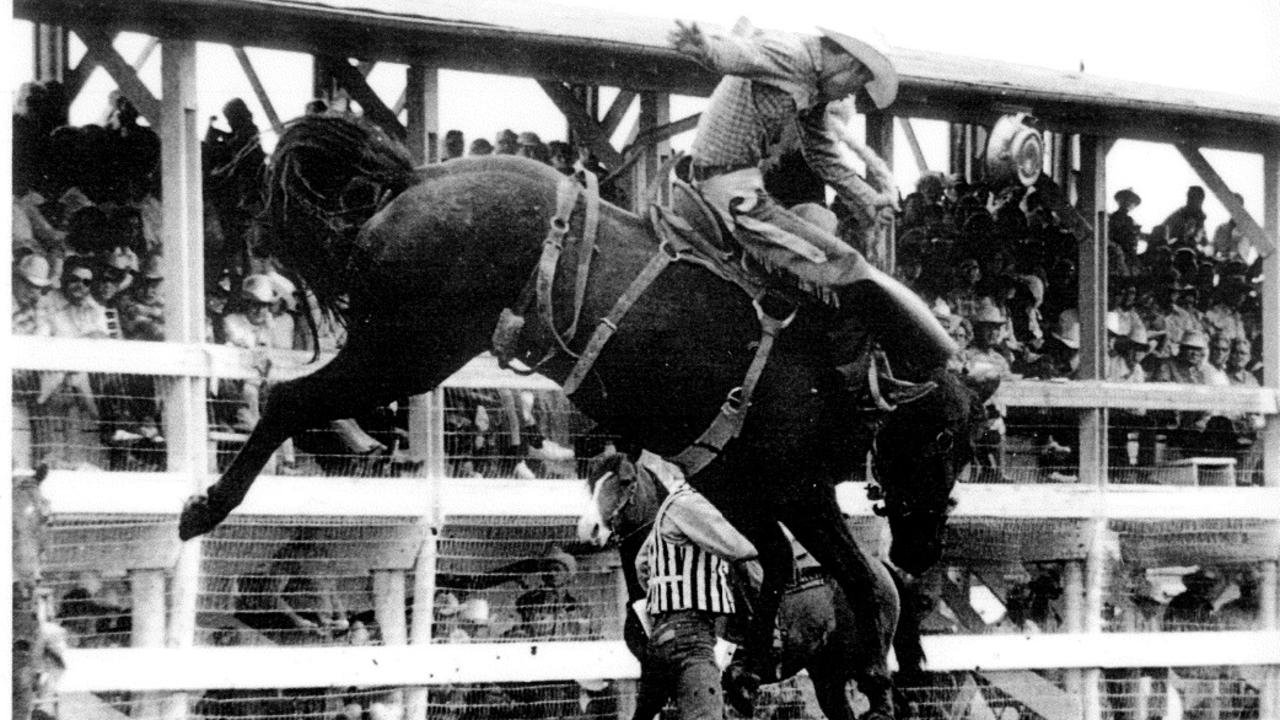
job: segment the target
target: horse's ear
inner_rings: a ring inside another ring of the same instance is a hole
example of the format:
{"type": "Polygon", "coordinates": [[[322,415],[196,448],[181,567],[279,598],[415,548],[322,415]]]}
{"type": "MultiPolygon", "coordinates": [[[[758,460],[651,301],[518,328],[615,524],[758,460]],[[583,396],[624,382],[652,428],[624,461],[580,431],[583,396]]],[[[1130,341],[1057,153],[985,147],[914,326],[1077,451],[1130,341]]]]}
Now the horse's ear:
{"type": "Polygon", "coordinates": [[[609,472],[617,472],[622,460],[626,458],[622,453],[616,452],[604,452],[588,460],[587,477],[593,480],[600,477],[609,472]]]}

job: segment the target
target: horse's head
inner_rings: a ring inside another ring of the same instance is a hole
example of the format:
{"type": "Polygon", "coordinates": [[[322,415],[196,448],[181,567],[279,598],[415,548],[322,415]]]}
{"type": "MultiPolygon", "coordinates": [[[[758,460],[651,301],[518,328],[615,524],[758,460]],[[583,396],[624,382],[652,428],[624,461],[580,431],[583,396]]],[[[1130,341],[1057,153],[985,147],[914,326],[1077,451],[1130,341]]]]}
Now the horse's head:
{"type": "Polygon", "coordinates": [[[880,485],[877,512],[887,517],[892,535],[889,559],[900,568],[914,575],[924,572],[942,559],[948,513],[953,505],[951,494],[958,477],[972,459],[974,442],[983,430],[986,418],[984,404],[998,386],[998,380],[978,380],[939,368],[930,379],[937,384],[933,391],[888,413],[876,435],[873,454],[873,470],[880,485]]]}
{"type": "Polygon", "coordinates": [[[578,522],[578,537],[580,541],[599,548],[605,547],[614,536],[625,538],[651,525],[666,491],[652,474],[621,453],[613,453],[593,459],[588,476],[588,484],[591,496],[578,522]]]}

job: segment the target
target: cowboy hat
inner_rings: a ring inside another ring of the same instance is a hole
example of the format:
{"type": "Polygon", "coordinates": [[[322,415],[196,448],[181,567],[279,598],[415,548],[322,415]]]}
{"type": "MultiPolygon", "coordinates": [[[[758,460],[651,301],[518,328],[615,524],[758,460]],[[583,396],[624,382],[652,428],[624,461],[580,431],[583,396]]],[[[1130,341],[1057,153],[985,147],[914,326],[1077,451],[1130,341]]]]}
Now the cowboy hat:
{"type": "Polygon", "coordinates": [[[1002,324],[1006,322],[1006,318],[999,308],[992,304],[988,303],[984,303],[970,319],[973,324],[1002,324]]]}
{"type": "Polygon", "coordinates": [[[43,256],[36,253],[29,253],[20,260],[16,269],[19,276],[35,287],[48,287],[53,283],[50,277],[51,271],[50,262],[43,256]]]}
{"type": "Polygon", "coordinates": [[[1068,348],[1078,351],[1080,344],[1080,325],[1078,313],[1075,309],[1066,309],[1059,316],[1057,326],[1051,335],[1068,348]]]}
{"type": "Polygon", "coordinates": [[[884,109],[895,100],[898,90],[898,75],[888,55],[886,43],[873,32],[864,32],[861,39],[833,30],[819,26],[818,29],[821,35],[834,42],[869,69],[874,78],[865,85],[865,89],[878,109],[884,109]]]}
{"type": "Polygon", "coordinates": [[[1207,351],[1208,345],[1207,339],[1204,333],[1197,331],[1191,331],[1184,334],[1180,339],[1179,344],[1184,347],[1192,348],[1196,348],[1207,351]]]}
{"type": "Polygon", "coordinates": [[[1116,202],[1122,204],[1126,202],[1129,202],[1136,206],[1141,204],[1142,200],[1140,196],[1130,188],[1124,188],[1115,193],[1114,198],[1116,202]]]}

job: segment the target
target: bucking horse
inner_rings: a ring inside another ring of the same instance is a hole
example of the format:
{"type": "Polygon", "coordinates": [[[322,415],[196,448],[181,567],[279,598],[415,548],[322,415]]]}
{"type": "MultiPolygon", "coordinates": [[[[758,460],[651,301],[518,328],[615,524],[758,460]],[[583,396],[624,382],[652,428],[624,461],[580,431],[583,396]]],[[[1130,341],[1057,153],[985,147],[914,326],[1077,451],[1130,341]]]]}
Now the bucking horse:
{"type": "Polygon", "coordinates": [[[734,270],[744,264],[711,260],[695,224],[653,205],[638,215],[601,201],[593,189],[533,160],[510,156],[467,157],[416,169],[402,148],[366,122],[335,116],[311,116],[292,122],[277,145],[268,173],[264,216],[266,247],[325,310],[344,320],[348,336],[338,355],[309,375],[276,385],[248,441],[219,480],[184,505],[178,530],[184,540],[211,530],[241,503],[267,460],[283,441],[309,428],[434,388],[476,356],[491,348],[504,364],[541,374],[563,386],[576,407],[612,434],[676,461],[699,490],[756,546],[765,577],[746,647],[760,669],[767,665],[774,618],[793,561],[780,521],[840,584],[860,617],[876,618],[875,600],[865,592],[872,572],[836,505],[835,483],[865,471],[868,454],[885,490],[884,511],[896,536],[891,561],[909,573],[923,570],[939,560],[952,487],[972,455],[972,438],[984,419],[981,393],[944,368],[953,346],[920,298],[870,265],[838,310],[802,300],[734,270]]]}

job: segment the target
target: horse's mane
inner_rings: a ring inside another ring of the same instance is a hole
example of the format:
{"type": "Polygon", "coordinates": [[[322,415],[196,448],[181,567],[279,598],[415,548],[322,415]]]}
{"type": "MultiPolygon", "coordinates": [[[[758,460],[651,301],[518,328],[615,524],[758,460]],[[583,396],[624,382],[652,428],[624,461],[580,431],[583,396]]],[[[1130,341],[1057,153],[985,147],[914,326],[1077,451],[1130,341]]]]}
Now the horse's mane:
{"type": "Polygon", "coordinates": [[[348,289],[348,269],[358,230],[379,210],[419,179],[406,149],[381,130],[364,120],[332,115],[311,115],[290,121],[273,154],[267,176],[262,221],[267,225],[265,252],[275,257],[313,293],[322,311],[341,319],[343,301],[348,289]]]}

